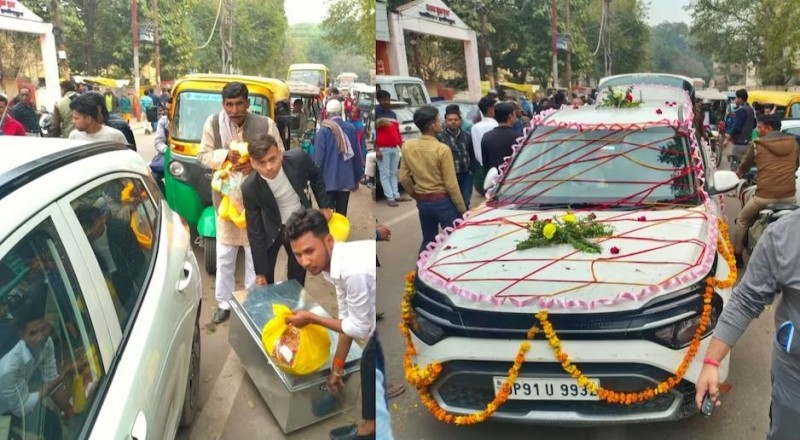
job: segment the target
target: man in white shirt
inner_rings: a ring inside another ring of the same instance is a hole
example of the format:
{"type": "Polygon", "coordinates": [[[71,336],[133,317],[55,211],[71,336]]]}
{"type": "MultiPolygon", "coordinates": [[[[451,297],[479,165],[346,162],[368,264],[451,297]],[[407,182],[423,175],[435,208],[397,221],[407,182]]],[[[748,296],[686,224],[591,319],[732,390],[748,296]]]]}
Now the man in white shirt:
{"type": "Polygon", "coordinates": [[[124,145],[129,143],[122,132],[106,125],[101,121],[102,117],[101,106],[105,105],[103,101],[102,95],[94,93],[87,93],[75,97],[70,103],[69,107],[72,111],[72,118],[75,128],[69,135],[69,139],[73,139],[91,141],[107,141],[120,143],[124,145]]]}
{"type": "Polygon", "coordinates": [[[38,431],[42,425],[44,438],[61,439],[61,428],[58,416],[45,405],[45,399],[50,397],[67,418],[73,414],[66,387],[63,386],[71,376],[71,370],[58,375],[53,339],[49,336],[52,328],[45,318],[44,307],[44,295],[33,294],[16,312],[15,325],[19,333],[20,341],[0,359],[0,415],[12,415],[12,426],[20,425],[24,431],[34,430],[38,431]],[[39,388],[31,386],[35,374],[38,375],[39,388]]]}
{"type": "Polygon", "coordinates": [[[497,121],[494,118],[494,110],[495,100],[488,96],[481,99],[478,104],[479,109],[484,118],[481,121],[474,124],[471,129],[472,142],[476,160],[477,160],[480,165],[483,165],[481,146],[481,142],[484,135],[499,125],[497,121]]]}
{"type": "Polygon", "coordinates": [[[309,324],[318,324],[339,333],[338,343],[332,364],[328,385],[332,391],[337,392],[343,388],[344,364],[353,339],[368,339],[361,360],[362,412],[363,424],[338,428],[331,431],[331,439],[375,439],[376,400],[375,377],[377,357],[376,324],[376,241],[372,240],[335,243],[329,231],[327,222],[321,213],[311,208],[293,213],[286,225],[286,237],[296,258],[305,269],[315,275],[321,274],[335,286],[339,312],[338,319],[324,318],[307,311],[298,311],[286,322],[299,328],[309,324]]]}

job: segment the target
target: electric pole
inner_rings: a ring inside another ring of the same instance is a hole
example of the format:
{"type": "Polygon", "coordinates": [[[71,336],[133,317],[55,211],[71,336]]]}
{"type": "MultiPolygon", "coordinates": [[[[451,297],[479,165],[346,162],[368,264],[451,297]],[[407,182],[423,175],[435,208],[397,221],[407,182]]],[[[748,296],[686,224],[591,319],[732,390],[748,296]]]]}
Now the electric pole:
{"type": "Polygon", "coordinates": [[[61,74],[65,80],[69,80],[71,76],[69,61],[65,56],[62,60],[60,53],[66,53],[64,41],[64,33],[61,20],[59,0],[51,0],[51,7],[53,11],[54,25],[55,26],[54,31],[55,36],[59,53],[58,57],[61,70],[61,74]]]}
{"type": "Polygon", "coordinates": [[[484,43],[485,62],[488,79],[490,85],[490,89],[495,89],[496,87],[493,72],[493,64],[489,44],[489,40],[487,30],[487,9],[484,0],[479,8],[481,17],[482,34],[484,43]]]}
{"type": "Polygon", "coordinates": [[[556,0],[551,0],[551,38],[552,60],[552,65],[553,87],[557,90],[559,86],[558,69],[557,42],[557,15],[556,0]]]}
{"type": "Polygon", "coordinates": [[[158,0],[152,0],[152,4],[154,25],[154,52],[155,66],[156,72],[155,83],[157,90],[160,90],[161,73],[160,56],[159,33],[159,19],[158,0]]]}
{"type": "Polygon", "coordinates": [[[572,39],[570,17],[570,0],[566,0],[566,17],[565,15],[566,23],[566,40],[567,44],[566,61],[566,78],[567,86],[570,90],[573,84],[572,77],[572,62],[571,57],[572,43],[571,45],[572,39]]]}
{"type": "Polygon", "coordinates": [[[135,92],[132,102],[132,106],[136,115],[141,119],[141,109],[139,105],[140,87],[139,47],[138,10],[138,0],[132,0],[131,5],[131,14],[133,46],[134,68],[135,77],[134,82],[135,92]]]}
{"type": "Polygon", "coordinates": [[[233,53],[234,11],[234,0],[224,0],[222,21],[220,28],[220,34],[222,46],[221,50],[222,56],[222,73],[227,74],[233,74],[233,61],[232,63],[233,53]]]}
{"type": "Polygon", "coordinates": [[[611,11],[610,8],[610,4],[611,0],[603,0],[604,16],[605,25],[604,30],[604,55],[605,75],[610,77],[612,68],[611,51],[610,16],[611,11]]]}

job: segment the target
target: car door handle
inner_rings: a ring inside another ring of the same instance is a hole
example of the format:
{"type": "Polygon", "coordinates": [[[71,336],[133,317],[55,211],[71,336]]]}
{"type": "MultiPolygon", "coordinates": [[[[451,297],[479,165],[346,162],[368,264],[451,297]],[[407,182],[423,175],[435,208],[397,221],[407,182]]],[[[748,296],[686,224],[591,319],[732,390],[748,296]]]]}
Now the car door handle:
{"type": "Polygon", "coordinates": [[[193,267],[189,261],[185,261],[182,271],[181,277],[177,284],[177,288],[182,294],[186,290],[190,283],[193,271],[193,267]]]}
{"type": "Polygon", "coordinates": [[[133,426],[131,430],[131,434],[132,440],[146,440],[147,436],[147,425],[146,418],[143,412],[141,410],[137,415],[133,426]]]}

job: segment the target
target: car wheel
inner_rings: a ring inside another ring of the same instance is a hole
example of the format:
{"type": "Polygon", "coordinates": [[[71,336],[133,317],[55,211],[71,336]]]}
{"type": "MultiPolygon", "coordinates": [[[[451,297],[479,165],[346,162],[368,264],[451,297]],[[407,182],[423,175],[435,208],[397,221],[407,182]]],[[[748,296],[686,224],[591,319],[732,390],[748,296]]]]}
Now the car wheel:
{"type": "Polygon", "coordinates": [[[194,332],[187,385],[181,416],[180,427],[187,427],[191,425],[196,415],[199,402],[200,374],[200,365],[201,347],[199,323],[196,322],[194,332]]]}
{"type": "Polygon", "coordinates": [[[205,269],[208,274],[213,275],[216,273],[216,239],[213,237],[203,237],[204,259],[205,269]]]}

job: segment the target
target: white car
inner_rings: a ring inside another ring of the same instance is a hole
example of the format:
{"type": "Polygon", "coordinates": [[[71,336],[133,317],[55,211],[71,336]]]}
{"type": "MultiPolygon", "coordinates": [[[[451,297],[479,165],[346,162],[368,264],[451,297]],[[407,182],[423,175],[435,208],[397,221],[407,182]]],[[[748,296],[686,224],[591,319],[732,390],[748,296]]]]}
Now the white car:
{"type": "MultiPolygon", "coordinates": [[[[723,193],[734,189],[739,179],[731,171],[714,171],[706,149],[693,147],[688,130],[688,104],[665,105],[663,101],[634,108],[568,107],[547,117],[512,158],[485,205],[469,213],[464,221],[421,256],[411,303],[415,325],[410,328],[419,366],[439,361],[444,369],[429,390],[436,402],[449,413],[468,414],[484,409],[496,396],[529,329],[538,322],[534,315],[544,308],[570,357],[584,373],[612,391],[635,391],[651,388],[675,373],[686,353],[700,319],[707,276],[726,279],[730,269],[716,246],[723,193]],[[614,230],[612,237],[600,240],[601,254],[579,252],[569,244],[517,250],[517,244],[529,238],[526,226],[537,219],[563,218],[571,209],[580,218],[591,214],[614,230]],[[680,130],[665,121],[680,121],[680,130]]],[[[627,406],[604,402],[577,386],[577,382],[564,372],[543,334],[535,336],[509,400],[494,413],[493,419],[561,425],[606,424],[680,419],[696,412],[694,387],[715,322],[730,295],[730,288],[714,290],[709,324],[701,340],[699,351],[683,379],[675,388],[648,401],[627,406]]],[[[720,380],[728,377],[728,358],[720,366],[720,380]]]]}
{"type": "Polygon", "coordinates": [[[10,427],[11,438],[173,439],[179,427],[192,423],[198,404],[200,352],[199,315],[202,289],[199,268],[192,250],[188,226],[167,204],[142,157],[122,145],[56,139],[3,137],[0,144],[8,153],[0,164],[0,333],[0,426],[10,427]]]}

